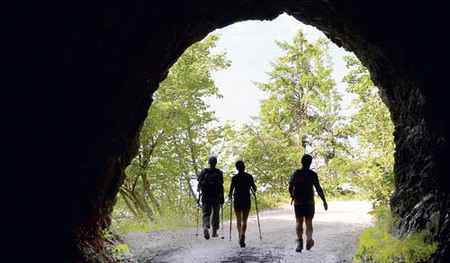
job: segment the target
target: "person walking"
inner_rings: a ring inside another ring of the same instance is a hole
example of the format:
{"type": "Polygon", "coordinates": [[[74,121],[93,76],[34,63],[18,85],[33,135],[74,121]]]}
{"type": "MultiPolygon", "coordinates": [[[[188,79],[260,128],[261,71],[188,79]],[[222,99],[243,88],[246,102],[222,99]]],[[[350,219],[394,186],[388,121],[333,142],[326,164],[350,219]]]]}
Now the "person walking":
{"type": "Polygon", "coordinates": [[[197,191],[201,192],[202,207],[203,217],[202,223],[204,235],[205,240],[210,238],[209,230],[212,223],[212,237],[218,237],[217,230],[218,232],[220,221],[220,208],[224,202],[223,175],[222,171],[216,168],[217,163],[217,159],[215,156],[211,156],[208,161],[209,165],[209,168],[206,168],[201,171],[198,177],[198,182],[197,191]]]}
{"type": "Polygon", "coordinates": [[[325,196],[319,182],[318,175],[313,171],[309,169],[312,162],[312,155],[305,154],[302,158],[302,168],[294,171],[290,177],[289,186],[289,192],[294,204],[294,208],[296,220],[297,243],[296,252],[302,252],[303,246],[303,221],[305,221],[306,229],[306,249],[309,250],[314,246],[314,240],[312,239],[313,231],[313,225],[312,221],[315,213],[314,192],[313,187],[314,186],[318,194],[322,200],[325,211],[328,209],[328,205],[326,201],[325,196]]]}
{"type": "Polygon", "coordinates": [[[257,190],[253,177],[251,174],[245,172],[245,165],[243,161],[239,159],[235,165],[238,172],[237,174],[233,176],[230,188],[229,194],[229,198],[234,197],[234,208],[237,221],[237,227],[239,239],[239,243],[241,247],[245,247],[245,235],[247,227],[247,221],[251,205],[250,188],[255,193],[257,190]]]}

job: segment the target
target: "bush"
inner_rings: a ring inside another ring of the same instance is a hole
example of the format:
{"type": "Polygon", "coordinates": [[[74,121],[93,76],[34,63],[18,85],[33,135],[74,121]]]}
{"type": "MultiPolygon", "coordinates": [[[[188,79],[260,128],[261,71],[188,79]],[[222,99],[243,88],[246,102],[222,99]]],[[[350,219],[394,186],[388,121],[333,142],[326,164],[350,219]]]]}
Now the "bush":
{"type": "MultiPolygon", "coordinates": [[[[288,194],[283,195],[269,192],[264,193],[262,192],[258,192],[257,194],[258,208],[260,210],[277,207],[278,206],[283,203],[287,203],[290,202],[290,198],[289,198],[288,194]]],[[[254,198],[255,197],[251,196],[252,202],[252,206],[251,210],[255,210],[254,198]]],[[[253,212],[257,212],[255,211],[250,211],[253,212]]]]}
{"type": "Polygon", "coordinates": [[[428,242],[431,232],[424,230],[413,233],[401,239],[395,237],[392,233],[394,219],[391,217],[389,209],[384,206],[379,208],[374,212],[376,219],[375,225],[366,229],[361,235],[359,241],[359,250],[355,253],[354,262],[371,262],[378,263],[397,262],[412,263],[427,262],[432,254],[437,250],[437,243],[432,243],[428,242]]]}
{"type": "Polygon", "coordinates": [[[130,216],[131,217],[117,218],[113,218],[112,224],[110,230],[120,235],[125,235],[129,233],[131,233],[135,231],[147,232],[151,230],[149,226],[151,223],[150,221],[145,219],[132,217],[130,216]]]}
{"type": "Polygon", "coordinates": [[[131,249],[127,246],[129,245],[123,244],[118,244],[120,245],[116,245],[113,250],[113,254],[116,259],[119,259],[123,257],[123,256],[127,256],[131,255],[131,249]]]}
{"type": "Polygon", "coordinates": [[[185,215],[177,214],[172,212],[166,211],[164,214],[155,216],[154,220],[152,221],[147,218],[143,217],[130,216],[121,218],[117,217],[113,218],[113,223],[111,227],[111,230],[120,235],[123,235],[137,231],[146,232],[158,229],[182,229],[190,227],[195,226],[195,218],[192,217],[196,215],[185,215]]]}

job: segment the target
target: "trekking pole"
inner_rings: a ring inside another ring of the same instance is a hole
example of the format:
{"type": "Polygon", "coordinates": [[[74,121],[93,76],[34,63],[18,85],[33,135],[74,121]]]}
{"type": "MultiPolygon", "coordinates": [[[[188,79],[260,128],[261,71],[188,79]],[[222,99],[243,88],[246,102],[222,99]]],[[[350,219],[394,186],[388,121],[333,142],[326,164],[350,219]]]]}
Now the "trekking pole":
{"type": "Polygon", "coordinates": [[[221,218],[222,224],[222,234],[221,239],[224,239],[224,216],[223,209],[223,205],[221,205],[221,214],[222,220],[221,218]]]}
{"type": "Polygon", "coordinates": [[[199,220],[199,213],[200,203],[199,205],[201,195],[201,193],[196,201],[197,212],[196,221],[196,237],[198,237],[199,220]]]}
{"type": "Polygon", "coordinates": [[[257,216],[258,228],[259,230],[260,240],[262,240],[261,230],[259,216],[257,201],[256,193],[255,193],[252,188],[252,192],[254,196],[255,200],[255,205],[257,216]]]}
{"type": "Polygon", "coordinates": [[[199,215],[199,207],[198,202],[197,200],[196,209],[197,207],[197,211],[196,215],[197,213],[196,220],[196,237],[198,237],[198,231],[199,215]]]}
{"type": "Polygon", "coordinates": [[[232,198],[230,195],[230,223],[229,236],[229,240],[231,243],[231,239],[232,223],[232,198]]]}

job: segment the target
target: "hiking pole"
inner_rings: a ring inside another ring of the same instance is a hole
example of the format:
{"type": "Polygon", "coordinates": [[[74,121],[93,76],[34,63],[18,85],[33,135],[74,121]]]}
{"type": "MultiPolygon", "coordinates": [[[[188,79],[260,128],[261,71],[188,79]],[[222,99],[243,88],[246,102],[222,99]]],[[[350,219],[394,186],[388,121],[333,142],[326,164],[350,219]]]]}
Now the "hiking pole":
{"type": "Polygon", "coordinates": [[[232,223],[232,198],[230,195],[230,223],[229,236],[229,240],[231,243],[231,239],[232,223]]]}
{"type": "Polygon", "coordinates": [[[199,213],[200,203],[199,205],[201,195],[201,193],[196,201],[197,207],[196,227],[196,237],[198,237],[198,233],[199,221],[199,213]]]}
{"type": "Polygon", "coordinates": [[[221,205],[221,214],[222,220],[221,218],[222,224],[222,234],[221,239],[224,239],[224,216],[223,209],[223,205],[221,205]]]}
{"type": "Polygon", "coordinates": [[[261,230],[259,216],[257,201],[256,193],[255,193],[252,188],[252,192],[254,196],[255,200],[255,205],[257,216],[258,228],[259,230],[260,240],[262,240],[261,230]]]}
{"type": "Polygon", "coordinates": [[[197,213],[195,214],[197,214],[196,219],[196,237],[198,237],[198,232],[199,216],[199,209],[198,200],[197,202],[197,206],[196,204],[197,209],[197,213]]]}

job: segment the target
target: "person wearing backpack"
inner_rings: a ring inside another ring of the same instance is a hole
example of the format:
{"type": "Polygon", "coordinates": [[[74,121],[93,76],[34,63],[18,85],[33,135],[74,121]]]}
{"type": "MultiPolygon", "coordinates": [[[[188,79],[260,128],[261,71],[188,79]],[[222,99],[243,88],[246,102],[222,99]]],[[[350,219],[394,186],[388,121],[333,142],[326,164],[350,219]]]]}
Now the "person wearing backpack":
{"type": "Polygon", "coordinates": [[[289,192],[294,204],[294,208],[296,220],[297,244],[296,252],[301,252],[303,248],[303,221],[305,221],[306,227],[306,249],[310,250],[314,244],[314,240],[312,238],[313,230],[312,221],[315,213],[314,194],[313,185],[322,200],[325,211],[329,208],[325,198],[323,191],[319,183],[318,176],[314,171],[310,170],[310,166],[312,162],[312,155],[305,154],[302,158],[302,168],[294,171],[291,176],[289,183],[289,192]]]}
{"type": "Polygon", "coordinates": [[[245,247],[245,235],[247,227],[247,221],[251,205],[250,188],[255,193],[257,189],[252,175],[245,172],[245,165],[243,161],[239,159],[235,165],[239,173],[233,176],[229,192],[229,198],[231,199],[234,190],[234,208],[237,221],[237,227],[239,239],[239,243],[241,247],[245,247]]]}
{"type": "Polygon", "coordinates": [[[219,228],[220,221],[219,217],[220,209],[224,202],[223,185],[223,174],[221,170],[216,168],[217,160],[216,156],[211,156],[208,161],[209,165],[209,168],[206,168],[201,171],[198,177],[198,184],[197,191],[201,192],[202,207],[203,217],[203,228],[205,240],[210,238],[209,230],[212,223],[212,237],[218,237],[217,232],[219,228]]]}

